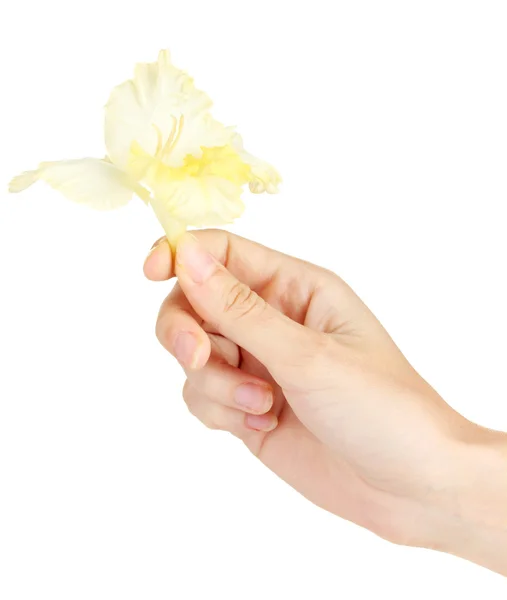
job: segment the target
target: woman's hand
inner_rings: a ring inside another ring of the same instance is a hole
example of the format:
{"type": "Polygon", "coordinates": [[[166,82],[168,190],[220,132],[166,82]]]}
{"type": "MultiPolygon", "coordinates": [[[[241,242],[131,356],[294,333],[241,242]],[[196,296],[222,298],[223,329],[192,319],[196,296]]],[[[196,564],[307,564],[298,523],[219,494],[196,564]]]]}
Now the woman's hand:
{"type": "Polygon", "coordinates": [[[179,360],[187,375],[183,396],[191,412],[209,427],[226,430],[238,437],[266,465],[315,504],[397,543],[433,547],[460,555],[507,574],[507,452],[504,434],[482,429],[458,414],[417,374],[370,311],[341,279],[329,271],[221,231],[198,231],[195,237],[187,233],[177,247],[175,265],[166,240],[159,241],[145,262],[145,275],[152,280],[165,280],[177,275],[178,281],[161,308],[156,331],[161,344],[179,360]],[[475,531],[476,542],[470,542],[470,527],[475,531]]]}

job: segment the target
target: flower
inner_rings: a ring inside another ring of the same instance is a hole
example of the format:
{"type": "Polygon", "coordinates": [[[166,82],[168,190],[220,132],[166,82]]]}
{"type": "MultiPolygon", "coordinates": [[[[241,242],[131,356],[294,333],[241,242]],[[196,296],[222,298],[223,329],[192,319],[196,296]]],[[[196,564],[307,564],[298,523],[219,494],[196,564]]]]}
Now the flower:
{"type": "Polygon", "coordinates": [[[41,163],[37,169],[25,172],[10,181],[9,192],[21,192],[40,178],[71,200],[101,210],[115,209],[127,204],[134,194],[152,207],[172,247],[188,226],[215,226],[230,223],[242,214],[244,207],[241,197],[243,186],[248,183],[252,193],[277,193],[281,178],[273,167],[246,152],[240,135],[231,127],[226,127],[214,119],[210,113],[212,102],[206,94],[195,87],[192,77],[172,65],[168,50],[161,50],[157,62],[136,64],[134,78],[114,87],[105,108],[105,141],[107,155],[104,159],[90,158],[41,163]]]}

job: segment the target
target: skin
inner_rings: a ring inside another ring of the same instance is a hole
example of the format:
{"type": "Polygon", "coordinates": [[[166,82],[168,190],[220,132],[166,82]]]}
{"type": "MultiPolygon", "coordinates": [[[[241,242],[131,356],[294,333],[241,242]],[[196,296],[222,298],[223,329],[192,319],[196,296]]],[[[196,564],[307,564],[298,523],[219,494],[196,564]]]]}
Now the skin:
{"type": "Polygon", "coordinates": [[[454,554],[507,576],[507,434],[478,427],[453,410],[410,365],[386,331],[353,291],[334,273],[222,231],[206,230],[182,236],[174,258],[166,239],[158,240],[144,264],[145,275],[155,282],[178,278],[159,313],[156,330],[159,341],[180,363],[188,377],[182,394],[191,412],[209,428],[225,430],[238,437],[265,465],[316,505],[398,544],[430,548],[454,554]]]}

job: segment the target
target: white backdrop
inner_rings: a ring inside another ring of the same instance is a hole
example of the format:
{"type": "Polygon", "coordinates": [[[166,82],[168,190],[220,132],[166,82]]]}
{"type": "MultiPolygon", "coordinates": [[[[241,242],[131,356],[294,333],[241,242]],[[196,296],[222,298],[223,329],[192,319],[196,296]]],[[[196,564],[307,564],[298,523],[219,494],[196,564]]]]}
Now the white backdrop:
{"type": "MultiPolygon", "coordinates": [[[[176,64],[188,70],[215,101],[217,118],[238,126],[250,150],[276,164],[285,180],[279,197],[248,197],[246,214],[232,229],[237,233],[333,269],[346,279],[379,317],[417,369],[458,411],[486,426],[507,430],[506,338],[507,60],[507,8],[504,1],[307,1],[268,0],[110,1],[19,0],[2,5],[1,182],[42,160],[103,155],[102,108],[113,85],[130,77],[134,62],[155,60],[159,48],[170,47],[176,64]]],[[[144,281],[141,263],[161,229],[141,201],[115,213],[101,214],[71,204],[40,183],[22,196],[0,195],[0,596],[2,600],[117,599],[359,599],[385,595],[394,600],[428,598],[506,598],[506,580],[454,557],[394,546],[313,506],[260,465],[234,438],[208,431],[190,416],[181,400],[182,372],[155,340],[156,312],[170,285],[144,281]]]]}

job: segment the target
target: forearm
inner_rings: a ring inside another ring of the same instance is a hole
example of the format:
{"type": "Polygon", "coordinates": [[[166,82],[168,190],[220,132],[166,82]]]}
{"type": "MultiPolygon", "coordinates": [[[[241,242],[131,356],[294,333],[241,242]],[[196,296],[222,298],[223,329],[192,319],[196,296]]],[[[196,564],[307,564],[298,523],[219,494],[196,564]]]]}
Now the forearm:
{"type": "Polygon", "coordinates": [[[452,479],[439,496],[439,500],[428,509],[429,529],[432,533],[428,547],[461,557],[507,576],[507,434],[483,430],[474,426],[472,433],[451,447],[452,479]]]}

